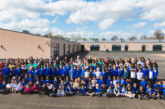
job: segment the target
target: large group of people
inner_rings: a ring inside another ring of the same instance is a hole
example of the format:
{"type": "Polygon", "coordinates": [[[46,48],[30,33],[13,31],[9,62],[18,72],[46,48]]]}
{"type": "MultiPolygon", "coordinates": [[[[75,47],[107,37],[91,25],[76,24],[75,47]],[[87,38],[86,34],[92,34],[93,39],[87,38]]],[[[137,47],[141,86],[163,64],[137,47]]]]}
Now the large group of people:
{"type": "Polygon", "coordinates": [[[96,96],[103,97],[101,96],[108,97],[128,97],[132,99],[134,98],[143,99],[165,99],[165,80],[159,80],[158,77],[159,72],[158,69],[158,65],[156,61],[149,59],[145,59],[144,57],[134,58],[120,59],[122,58],[115,59],[108,57],[106,59],[100,58],[99,59],[90,57],[85,57],[81,60],[79,55],[75,58],[68,58],[66,55],[62,60],[57,56],[54,60],[53,58],[47,59],[34,59],[32,56],[27,59],[19,59],[19,58],[15,60],[11,58],[6,60],[6,62],[0,64],[0,93],[3,94],[16,93],[20,93],[23,95],[29,94],[33,94],[46,95],[52,97],[58,97],[79,95],[80,96],[96,96]]]}

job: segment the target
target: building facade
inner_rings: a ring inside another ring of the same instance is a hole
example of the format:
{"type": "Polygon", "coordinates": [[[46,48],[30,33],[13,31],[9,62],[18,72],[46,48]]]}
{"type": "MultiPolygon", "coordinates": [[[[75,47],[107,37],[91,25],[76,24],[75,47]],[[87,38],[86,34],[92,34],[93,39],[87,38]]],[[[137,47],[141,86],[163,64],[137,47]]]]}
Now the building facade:
{"type": "Polygon", "coordinates": [[[99,42],[91,41],[79,41],[79,42],[81,45],[81,49],[85,51],[139,51],[143,52],[147,51],[160,52],[165,51],[165,40],[160,40],[162,41],[158,40],[136,40],[134,41],[127,41],[123,42],[119,41],[97,41],[99,42]]]}
{"type": "Polygon", "coordinates": [[[32,34],[27,34],[19,32],[2,29],[0,29],[0,59],[13,58],[27,58],[31,56],[32,56],[35,58],[47,58],[59,56],[62,57],[66,55],[70,55],[79,52],[81,48],[80,44],[78,42],[62,40],[59,39],[46,37],[34,35],[32,34]]]}

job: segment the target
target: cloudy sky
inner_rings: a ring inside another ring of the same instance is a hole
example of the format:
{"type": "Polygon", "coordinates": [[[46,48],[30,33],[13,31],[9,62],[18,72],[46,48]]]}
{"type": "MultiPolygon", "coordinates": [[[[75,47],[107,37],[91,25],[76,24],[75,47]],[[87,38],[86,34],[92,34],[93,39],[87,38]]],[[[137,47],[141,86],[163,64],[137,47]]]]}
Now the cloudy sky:
{"type": "Polygon", "coordinates": [[[96,37],[100,38],[104,37],[107,38],[111,38],[114,34],[120,37],[127,38],[133,35],[139,37],[144,34],[150,36],[152,35],[154,30],[160,29],[165,32],[165,0],[0,0],[0,28],[8,29],[17,31],[28,30],[32,33],[38,33],[43,34],[51,32],[55,35],[61,35],[69,37],[76,35],[88,38],[91,37],[96,37]]]}

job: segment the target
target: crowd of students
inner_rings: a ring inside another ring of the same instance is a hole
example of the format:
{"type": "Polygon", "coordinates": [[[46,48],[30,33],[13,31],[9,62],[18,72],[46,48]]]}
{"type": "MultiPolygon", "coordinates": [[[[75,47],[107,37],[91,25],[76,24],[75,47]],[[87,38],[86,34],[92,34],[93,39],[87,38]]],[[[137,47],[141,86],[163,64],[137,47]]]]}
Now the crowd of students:
{"type": "Polygon", "coordinates": [[[140,59],[135,58],[131,59],[132,58],[123,59],[119,58],[115,60],[115,59],[109,57],[105,59],[101,58],[98,59],[90,57],[81,59],[79,55],[75,59],[65,56],[63,60],[58,57],[49,59],[33,59],[33,57],[29,57],[28,59],[7,59],[5,63],[0,63],[0,93],[4,94],[15,93],[20,93],[24,95],[27,94],[36,94],[47,95],[51,97],[74,96],[74,95],[87,96],[91,96],[120,97],[124,97],[144,99],[165,99],[165,81],[163,80],[161,81],[157,78],[159,73],[158,69],[158,65],[156,61],[150,59],[146,59],[143,57],[138,58],[140,59]]]}

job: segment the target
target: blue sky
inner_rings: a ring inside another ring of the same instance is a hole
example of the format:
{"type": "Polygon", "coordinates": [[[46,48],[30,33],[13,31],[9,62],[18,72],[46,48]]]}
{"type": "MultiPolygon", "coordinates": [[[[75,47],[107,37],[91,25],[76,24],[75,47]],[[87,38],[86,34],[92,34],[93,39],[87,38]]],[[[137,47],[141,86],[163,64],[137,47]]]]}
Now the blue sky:
{"type": "Polygon", "coordinates": [[[160,29],[165,33],[165,0],[0,0],[0,28],[19,31],[28,30],[32,33],[38,33],[43,34],[51,32],[55,35],[62,35],[66,37],[79,36],[88,38],[93,37],[101,38],[105,37],[110,39],[112,36],[117,35],[118,37],[127,38],[132,36],[136,36],[139,38],[143,35],[147,35],[148,37],[153,36],[153,31],[160,29]]]}

